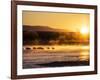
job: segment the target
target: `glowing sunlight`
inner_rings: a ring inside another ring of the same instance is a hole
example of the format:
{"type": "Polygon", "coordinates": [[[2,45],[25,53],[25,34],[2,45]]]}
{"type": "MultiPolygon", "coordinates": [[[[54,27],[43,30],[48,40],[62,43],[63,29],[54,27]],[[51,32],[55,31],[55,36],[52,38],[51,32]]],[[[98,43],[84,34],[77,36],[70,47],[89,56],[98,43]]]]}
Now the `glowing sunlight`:
{"type": "Polygon", "coordinates": [[[81,34],[86,35],[89,33],[89,29],[86,27],[82,27],[80,31],[81,34]]]}

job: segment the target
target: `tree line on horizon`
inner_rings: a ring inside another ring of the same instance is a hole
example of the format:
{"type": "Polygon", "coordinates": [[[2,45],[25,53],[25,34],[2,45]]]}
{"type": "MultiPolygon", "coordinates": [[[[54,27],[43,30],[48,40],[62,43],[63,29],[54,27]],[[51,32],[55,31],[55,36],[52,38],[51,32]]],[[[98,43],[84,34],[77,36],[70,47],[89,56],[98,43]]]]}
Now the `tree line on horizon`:
{"type": "Polygon", "coordinates": [[[89,44],[89,35],[86,35],[85,37],[80,34],[81,33],[75,32],[55,32],[41,31],[23,31],[23,45],[30,45],[28,44],[33,45],[62,45],[71,44],[69,45],[76,44],[80,44],[85,45],[89,44]]]}

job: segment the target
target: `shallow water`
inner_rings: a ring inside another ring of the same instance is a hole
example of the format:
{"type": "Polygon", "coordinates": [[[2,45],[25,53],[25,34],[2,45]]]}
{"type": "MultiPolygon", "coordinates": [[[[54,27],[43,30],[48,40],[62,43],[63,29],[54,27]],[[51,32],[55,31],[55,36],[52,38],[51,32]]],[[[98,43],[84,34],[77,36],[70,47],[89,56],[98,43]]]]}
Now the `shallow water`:
{"type": "Polygon", "coordinates": [[[43,67],[36,64],[41,64],[53,62],[58,62],[67,61],[65,62],[72,61],[77,61],[75,62],[80,61],[89,61],[89,46],[87,45],[88,46],[84,45],[86,46],[80,45],[68,45],[64,46],[66,45],[62,46],[48,46],[49,45],[45,46],[42,45],[40,46],[41,45],[33,46],[28,45],[23,47],[23,53],[24,51],[23,56],[23,66],[24,68],[28,67],[26,68],[30,67],[28,68],[32,67],[30,68],[39,67],[43,67]],[[38,47],[42,47],[44,49],[38,49],[38,47]],[[27,50],[26,48],[28,48],[26,47],[31,48],[27,50]],[[34,46],[36,49],[33,49],[34,46]],[[49,49],[47,48],[49,47],[49,49]]]}

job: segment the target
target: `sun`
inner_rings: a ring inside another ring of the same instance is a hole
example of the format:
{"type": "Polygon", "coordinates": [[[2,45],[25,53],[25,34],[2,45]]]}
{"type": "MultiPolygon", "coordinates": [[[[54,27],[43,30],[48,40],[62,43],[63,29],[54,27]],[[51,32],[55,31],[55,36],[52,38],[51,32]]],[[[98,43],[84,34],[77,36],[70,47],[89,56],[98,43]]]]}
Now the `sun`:
{"type": "Polygon", "coordinates": [[[82,27],[80,31],[80,33],[84,35],[89,33],[89,29],[86,27],[82,27]]]}

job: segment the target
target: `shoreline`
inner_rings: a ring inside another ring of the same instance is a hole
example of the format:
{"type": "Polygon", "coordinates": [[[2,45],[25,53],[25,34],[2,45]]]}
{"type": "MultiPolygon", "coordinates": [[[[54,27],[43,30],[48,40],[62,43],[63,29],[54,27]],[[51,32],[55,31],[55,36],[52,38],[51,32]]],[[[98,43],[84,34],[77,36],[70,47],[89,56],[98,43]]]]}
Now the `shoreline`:
{"type": "Polygon", "coordinates": [[[84,66],[89,65],[89,61],[56,61],[54,62],[45,63],[39,64],[32,64],[31,62],[30,66],[28,63],[28,65],[24,65],[23,68],[23,69],[30,68],[43,68],[50,67],[48,68],[55,67],[62,67],[75,66],[84,66]]]}

